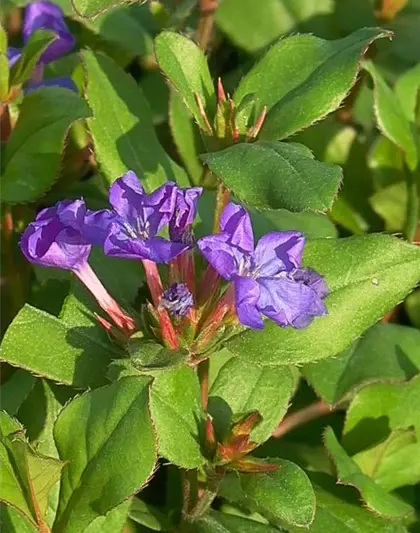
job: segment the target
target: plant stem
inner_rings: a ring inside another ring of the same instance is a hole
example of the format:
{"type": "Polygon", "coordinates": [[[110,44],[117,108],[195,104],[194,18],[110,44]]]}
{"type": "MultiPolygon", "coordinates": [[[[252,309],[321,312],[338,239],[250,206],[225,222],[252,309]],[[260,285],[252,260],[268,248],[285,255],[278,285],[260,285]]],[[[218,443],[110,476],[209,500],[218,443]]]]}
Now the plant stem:
{"type": "Polygon", "coordinates": [[[279,425],[271,436],[275,438],[280,438],[299,426],[300,426],[315,419],[326,415],[338,409],[340,407],[332,407],[322,401],[318,401],[286,417],[279,425]]]}
{"type": "Polygon", "coordinates": [[[198,498],[198,488],[197,469],[191,470],[181,470],[183,498],[182,517],[184,520],[188,518],[191,511],[197,504],[198,498]]]}
{"type": "Polygon", "coordinates": [[[162,338],[165,345],[172,350],[177,350],[179,347],[179,342],[175,330],[168,313],[165,309],[160,309],[159,306],[163,291],[163,288],[158,269],[154,262],[147,260],[143,260],[143,265],[145,270],[146,278],[151,294],[153,303],[157,313],[159,320],[162,338]]]}
{"type": "Polygon", "coordinates": [[[203,411],[207,412],[208,401],[209,383],[209,359],[206,359],[199,363],[197,371],[198,371],[198,375],[200,383],[201,395],[201,400],[203,411]]]}
{"type": "Polygon", "coordinates": [[[406,217],[404,229],[404,235],[408,241],[412,242],[415,238],[417,232],[419,221],[419,190],[417,182],[419,178],[414,173],[410,172],[408,168],[405,168],[406,179],[407,183],[407,195],[408,193],[407,204],[406,217]]]}
{"type": "Polygon", "coordinates": [[[229,190],[220,182],[218,186],[217,192],[216,199],[215,213],[213,223],[213,233],[219,233],[219,226],[221,215],[229,200],[229,190]]]}
{"type": "Polygon", "coordinates": [[[218,0],[199,0],[199,19],[197,27],[196,36],[196,40],[200,48],[205,52],[209,45],[212,33],[214,21],[214,14],[217,9],[218,5],[218,0]]]}
{"type": "Polygon", "coordinates": [[[11,120],[9,108],[9,104],[1,104],[0,109],[0,114],[1,136],[1,142],[6,143],[10,137],[11,131],[11,120]]]}
{"type": "Polygon", "coordinates": [[[13,239],[14,233],[14,226],[11,208],[8,206],[4,208],[4,213],[2,223],[2,227],[3,247],[6,265],[7,278],[9,283],[11,304],[12,319],[20,309],[24,303],[24,292],[22,287],[20,274],[14,259],[15,252],[13,239]]]}

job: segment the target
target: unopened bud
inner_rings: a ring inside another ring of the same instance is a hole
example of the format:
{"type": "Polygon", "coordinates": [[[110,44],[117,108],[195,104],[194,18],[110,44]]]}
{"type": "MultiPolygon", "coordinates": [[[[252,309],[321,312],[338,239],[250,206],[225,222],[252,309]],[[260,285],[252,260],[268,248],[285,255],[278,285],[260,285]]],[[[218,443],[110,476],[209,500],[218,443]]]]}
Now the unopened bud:
{"type": "Polygon", "coordinates": [[[159,309],[167,309],[170,314],[178,318],[187,315],[193,305],[193,297],[186,284],[182,283],[175,283],[163,292],[161,300],[160,299],[159,309]]]}

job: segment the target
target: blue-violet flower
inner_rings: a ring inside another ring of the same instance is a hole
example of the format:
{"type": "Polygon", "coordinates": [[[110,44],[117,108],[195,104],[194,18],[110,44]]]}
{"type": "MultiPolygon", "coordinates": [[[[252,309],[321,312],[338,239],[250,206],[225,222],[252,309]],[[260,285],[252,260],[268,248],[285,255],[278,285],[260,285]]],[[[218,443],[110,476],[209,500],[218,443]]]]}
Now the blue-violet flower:
{"type": "Polygon", "coordinates": [[[203,188],[195,187],[196,188],[181,189],[177,188],[176,195],[176,201],[173,215],[169,221],[169,235],[171,241],[177,241],[191,244],[192,240],[190,229],[196,215],[198,200],[202,193],[203,188]]]}
{"type": "Polygon", "coordinates": [[[220,223],[221,233],[202,238],[197,243],[202,254],[221,277],[234,283],[236,313],[241,324],[256,329],[262,329],[264,325],[261,314],[266,316],[282,327],[289,325],[295,328],[303,328],[310,324],[314,317],[327,314],[323,299],[328,295],[328,289],[322,277],[312,270],[300,268],[305,239],[299,232],[277,232],[269,233],[262,237],[254,249],[254,240],[250,217],[243,207],[230,202],[223,212],[220,223]]]}
{"type": "Polygon", "coordinates": [[[186,284],[182,283],[175,283],[163,292],[160,302],[160,307],[167,309],[172,316],[179,317],[186,316],[193,305],[193,297],[186,284]]]}
{"type": "Polygon", "coordinates": [[[158,263],[167,263],[185,251],[190,247],[188,243],[169,241],[157,235],[162,228],[168,224],[174,212],[177,192],[177,186],[173,183],[169,182],[149,195],[145,193],[135,173],[130,171],[114,182],[110,189],[109,201],[113,209],[114,218],[109,226],[104,244],[105,255],[131,259],[148,260],[158,263]]]}
{"type": "Polygon", "coordinates": [[[69,30],[64,19],[62,10],[56,5],[47,1],[32,2],[26,6],[23,27],[23,37],[25,45],[33,32],[41,29],[48,30],[55,33],[57,37],[48,47],[41,56],[40,62],[44,64],[54,61],[62,57],[71,51],[75,45],[75,39],[69,30]]]}
{"type": "Polygon", "coordinates": [[[89,217],[93,216],[92,212],[87,211],[83,201],[63,201],[58,203],[53,207],[44,209],[39,213],[34,222],[30,223],[23,233],[20,243],[20,247],[23,254],[29,262],[45,267],[54,267],[72,271],[93,295],[99,304],[107,313],[122,331],[129,335],[136,329],[133,319],[126,315],[115,300],[111,297],[88,263],[88,259],[92,246],[82,233],[86,223],[84,219],[85,213],[89,217]],[[71,221],[71,226],[67,224],[66,220],[71,221]]]}

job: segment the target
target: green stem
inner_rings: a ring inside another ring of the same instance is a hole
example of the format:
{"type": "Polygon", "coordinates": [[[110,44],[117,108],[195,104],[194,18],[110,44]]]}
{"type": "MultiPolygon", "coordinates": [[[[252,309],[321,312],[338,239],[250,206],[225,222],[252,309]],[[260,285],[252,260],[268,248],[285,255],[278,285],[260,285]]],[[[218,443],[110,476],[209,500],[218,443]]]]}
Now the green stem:
{"type": "Polygon", "coordinates": [[[405,171],[407,183],[407,204],[406,217],[404,229],[404,236],[410,242],[414,240],[416,235],[419,223],[419,189],[417,176],[405,167],[405,171]]]}
{"type": "Polygon", "coordinates": [[[190,514],[197,504],[198,500],[198,474],[197,470],[181,470],[182,485],[183,499],[182,514],[182,518],[184,521],[189,519],[190,514]]]}

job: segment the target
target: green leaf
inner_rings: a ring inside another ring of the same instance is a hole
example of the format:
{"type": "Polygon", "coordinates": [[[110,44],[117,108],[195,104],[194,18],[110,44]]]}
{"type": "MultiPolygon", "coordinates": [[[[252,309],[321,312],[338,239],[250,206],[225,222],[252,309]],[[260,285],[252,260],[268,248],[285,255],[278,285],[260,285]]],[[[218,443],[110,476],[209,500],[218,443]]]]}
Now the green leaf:
{"type": "Polygon", "coordinates": [[[0,98],[2,101],[6,101],[8,97],[9,93],[9,74],[10,76],[8,57],[4,54],[0,52],[0,98]]]}
{"type": "Polygon", "coordinates": [[[420,442],[418,442],[412,430],[398,430],[392,432],[385,440],[374,446],[356,454],[352,458],[359,466],[364,474],[366,474],[387,491],[391,491],[407,485],[416,485],[420,480],[420,465],[418,458],[420,455],[420,442]]]}
{"type": "Polygon", "coordinates": [[[6,533],[39,533],[39,530],[30,522],[25,519],[21,513],[10,506],[0,503],[0,526],[2,530],[6,533]]]}
{"type": "Polygon", "coordinates": [[[109,386],[91,391],[75,399],[66,406],[59,416],[55,425],[54,434],[60,457],[69,462],[62,479],[58,512],[53,530],[59,533],[78,533],[85,530],[95,519],[113,509],[142,487],[152,475],[156,461],[155,440],[148,407],[149,379],[140,377],[129,377],[115,382],[109,386]]]}
{"type": "Polygon", "coordinates": [[[325,444],[337,469],[338,482],[347,485],[354,486],[360,493],[367,507],[379,515],[388,518],[402,518],[410,512],[411,508],[401,500],[395,496],[386,492],[383,488],[378,485],[369,477],[363,473],[353,459],[348,456],[343,448],[339,443],[332,429],[328,428],[325,434],[325,444]]]}
{"type": "Polygon", "coordinates": [[[153,125],[150,108],[141,90],[130,75],[124,72],[115,62],[103,55],[85,51],[82,56],[87,75],[86,98],[93,112],[93,117],[87,121],[95,147],[95,154],[106,180],[110,184],[129,170],[133,170],[142,181],[143,186],[150,192],[168,180],[186,179],[184,171],[170,159],[159,143],[153,125]],[[114,102],[112,106],[108,105],[110,101],[114,102]]]}
{"type": "Polygon", "coordinates": [[[203,167],[198,158],[200,140],[195,128],[194,124],[187,111],[183,103],[181,96],[176,91],[171,91],[169,107],[169,121],[172,135],[179,154],[194,184],[199,184],[203,173],[203,167]]]}
{"type": "Polygon", "coordinates": [[[129,3],[129,0],[71,0],[72,6],[78,15],[82,17],[89,18],[94,18],[104,12],[115,7],[116,5],[120,4],[129,3]]]}
{"type": "Polygon", "coordinates": [[[412,409],[420,400],[420,379],[418,375],[407,383],[381,383],[373,384],[361,390],[351,403],[347,414],[343,434],[343,444],[351,453],[358,452],[388,436],[389,432],[413,427],[420,440],[420,415],[417,409],[412,409]]]}
{"type": "Polygon", "coordinates": [[[256,366],[242,361],[236,358],[231,358],[220,370],[210,390],[209,397],[209,412],[213,418],[213,422],[216,432],[222,441],[226,436],[232,423],[237,420],[255,410],[262,416],[262,421],[251,431],[251,438],[254,442],[261,443],[269,439],[272,433],[286,413],[294,387],[293,376],[288,367],[279,367],[275,368],[256,366]]]}
{"type": "Polygon", "coordinates": [[[416,290],[408,296],[405,302],[405,308],[411,322],[416,328],[420,329],[420,290],[416,290]]]}
{"type": "Polygon", "coordinates": [[[0,24],[0,53],[2,54],[6,54],[8,46],[8,38],[7,33],[3,26],[3,24],[0,24]]]}
{"type": "Polygon", "coordinates": [[[106,371],[111,358],[117,358],[119,354],[110,342],[106,343],[96,336],[94,328],[75,326],[26,304],[17,315],[5,334],[1,349],[1,360],[57,382],[77,388],[97,387],[104,384],[106,371]]]}
{"type": "Polygon", "coordinates": [[[403,155],[401,151],[395,149],[394,143],[384,136],[380,135],[374,142],[368,154],[368,165],[374,175],[375,188],[384,187],[404,180],[403,166],[403,155]]]}
{"type": "Polygon", "coordinates": [[[411,378],[420,371],[420,331],[408,327],[392,324],[378,324],[370,329],[363,337],[357,340],[344,352],[336,357],[304,366],[303,371],[304,376],[322,399],[330,404],[335,404],[355,389],[364,384],[384,379],[403,380],[411,378]]]}
{"type": "Polygon", "coordinates": [[[154,531],[165,531],[170,530],[171,526],[167,516],[157,508],[137,498],[133,498],[129,512],[129,516],[131,520],[154,531]]]}
{"type": "Polygon", "coordinates": [[[12,68],[10,78],[10,86],[20,85],[30,78],[43,53],[53,41],[57,40],[57,35],[52,32],[44,30],[38,30],[31,34],[28,41],[22,51],[22,55],[12,68]]]}
{"type": "Polygon", "coordinates": [[[58,178],[59,174],[65,138],[70,127],[75,121],[88,117],[91,113],[85,101],[77,94],[64,88],[54,87],[37,89],[25,97],[21,107],[18,120],[15,127],[5,148],[2,160],[2,177],[0,183],[0,189],[2,201],[10,203],[24,203],[34,201],[47,192],[58,178]]]}
{"type": "Polygon", "coordinates": [[[328,165],[314,160],[311,152],[304,145],[258,141],[251,144],[240,143],[219,152],[201,155],[202,159],[209,167],[240,200],[258,208],[265,208],[276,209],[283,208],[292,211],[325,210],[331,208],[342,178],[341,169],[337,166],[328,165]]]}
{"type": "Polygon", "coordinates": [[[301,527],[308,527],[314,519],[315,507],[315,495],[309,479],[303,470],[295,464],[289,461],[281,459],[266,459],[266,463],[278,465],[280,469],[275,472],[251,475],[234,473],[228,474],[222,481],[220,495],[232,502],[242,505],[251,510],[259,512],[273,524],[282,527],[294,526],[301,527]]]}
{"type": "Polygon", "coordinates": [[[370,74],[374,82],[374,99],[375,103],[374,108],[378,126],[382,133],[402,150],[405,154],[406,161],[408,166],[411,171],[415,170],[418,164],[419,158],[419,153],[418,140],[415,136],[414,130],[410,124],[397,97],[382,77],[372,62],[364,62],[364,67],[370,74]]]}
{"type": "Polygon", "coordinates": [[[186,350],[172,351],[153,341],[141,339],[132,338],[128,345],[128,351],[131,357],[130,360],[132,365],[145,373],[162,370],[170,370],[173,366],[178,366],[186,362],[188,358],[188,353],[186,350]]]}
{"type": "Polygon", "coordinates": [[[128,512],[131,504],[130,500],[127,500],[110,511],[104,516],[97,517],[84,531],[84,533],[110,533],[123,532],[127,522],[128,512]]]}
{"type": "Polygon", "coordinates": [[[22,512],[27,519],[40,526],[45,525],[44,519],[48,504],[49,494],[51,490],[60,478],[64,463],[56,459],[39,454],[29,445],[23,435],[23,430],[14,420],[9,418],[5,413],[0,413],[1,437],[0,450],[3,476],[2,501],[22,512]]]}
{"type": "Polygon", "coordinates": [[[278,529],[255,521],[251,519],[249,520],[245,518],[212,510],[210,512],[195,522],[193,527],[192,532],[197,533],[277,533],[278,529]]]}
{"type": "Polygon", "coordinates": [[[138,19],[134,16],[129,7],[123,5],[106,11],[101,14],[92,21],[87,21],[86,26],[105,40],[117,45],[123,50],[137,56],[150,56],[153,52],[153,40],[150,34],[146,30],[138,19]]]}
{"type": "Polygon", "coordinates": [[[255,94],[258,99],[259,107],[256,111],[256,117],[261,112],[263,106],[267,106],[268,113],[259,138],[267,140],[283,139],[323,118],[338,107],[354,83],[359,69],[360,58],[372,42],[378,38],[389,37],[389,33],[378,28],[363,28],[344,38],[336,41],[327,41],[311,35],[296,35],[281,39],[274,45],[242,80],[234,95],[234,100],[238,105],[248,94],[255,94]]]}
{"type": "MultiPolygon", "coordinates": [[[[318,476],[311,476],[311,480],[314,484],[317,505],[315,519],[307,531],[310,533],[368,533],[408,533],[403,525],[386,520],[379,517],[360,505],[355,495],[355,491],[351,488],[336,485],[333,479],[328,476],[318,476]]],[[[291,527],[290,533],[298,533],[303,530],[291,527]]]]}
{"type": "Polygon", "coordinates": [[[213,118],[216,104],[214,86],[204,54],[194,42],[177,33],[164,31],[155,40],[155,52],[157,61],[164,74],[180,94],[185,104],[201,129],[206,130],[206,124],[200,113],[194,94],[198,94],[210,120],[213,118]]]}
{"type": "Polygon", "coordinates": [[[334,10],[334,3],[330,0],[318,0],[314,2],[310,0],[301,0],[297,2],[293,0],[265,0],[263,11],[254,0],[223,0],[215,15],[215,19],[218,26],[237,46],[251,53],[255,52],[265,47],[282,34],[300,31],[302,25],[304,30],[309,32],[324,35],[330,33],[331,18],[327,16],[332,14],[334,10]]]}
{"type": "Polygon", "coordinates": [[[420,87],[420,63],[414,67],[406,71],[403,75],[398,78],[394,89],[403,111],[406,117],[410,122],[414,123],[416,119],[416,113],[418,102],[420,87]]]}
{"type": "Polygon", "coordinates": [[[150,407],[152,418],[157,435],[160,456],[164,457],[174,464],[183,468],[191,469],[199,467],[206,461],[201,452],[200,441],[200,432],[202,428],[204,417],[200,400],[200,389],[197,374],[190,368],[185,366],[156,375],[151,388],[150,407]]]}
{"type": "Polygon", "coordinates": [[[17,413],[20,407],[30,393],[34,386],[36,379],[29,373],[23,370],[17,369],[10,378],[2,384],[0,389],[1,393],[1,408],[13,417],[17,413]]]}
{"type": "MultiPolygon", "coordinates": [[[[20,408],[17,416],[24,426],[26,431],[26,436],[38,452],[50,457],[59,458],[53,435],[53,427],[57,417],[72,394],[72,390],[66,387],[59,386],[42,379],[38,379],[33,389],[20,408]]],[[[45,521],[50,528],[55,520],[59,499],[59,486],[57,485],[50,492],[48,500],[48,506],[45,516],[45,521]]]]}
{"type": "Polygon", "coordinates": [[[295,330],[289,327],[281,328],[268,320],[265,324],[264,332],[248,330],[230,339],[227,343],[227,348],[235,355],[255,364],[272,365],[282,365],[292,363],[306,363],[338,354],[346,348],[380,318],[389,311],[407,295],[420,280],[420,249],[405,242],[387,235],[371,234],[371,235],[341,239],[322,239],[306,243],[303,264],[312,268],[325,277],[330,293],[326,300],[328,316],[316,318],[310,326],[303,330],[295,330]]]}
{"type": "Polygon", "coordinates": [[[399,182],[383,188],[378,191],[370,197],[369,201],[374,211],[382,217],[385,222],[385,227],[388,232],[392,232],[401,231],[404,227],[407,209],[408,193],[407,184],[404,182],[399,182]]]}

